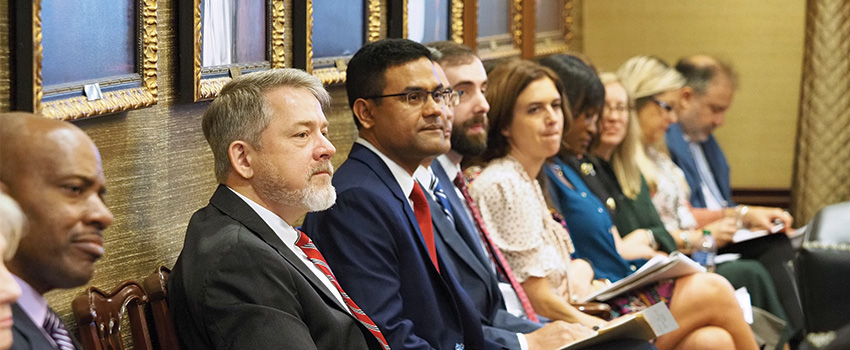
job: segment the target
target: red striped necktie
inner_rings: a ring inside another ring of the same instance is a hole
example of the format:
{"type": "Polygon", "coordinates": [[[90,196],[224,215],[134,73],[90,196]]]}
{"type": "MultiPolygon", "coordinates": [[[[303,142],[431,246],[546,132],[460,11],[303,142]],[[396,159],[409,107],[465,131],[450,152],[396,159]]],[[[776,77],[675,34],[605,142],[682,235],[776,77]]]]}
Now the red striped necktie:
{"type": "Polygon", "coordinates": [[[469,209],[479,230],[481,236],[490,252],[491,257],[509,282],[515,291],[529,320],[539,323],[539,320],[524,290],[516,278],[505,258],[499,249],[493,242],[480,215],[479,209],[470,195],[464,178],[458,173],[457,177],[454,179],[454,183],[461,191],[469,209]]]}
{"type": "Polygon", "coordinates": [[[300,236],[296,244],[306,255],[313,264],[327,277],[340,293],[346,305],[354,317],[375,336],[385,350],[389,350],[390,348],[380,330],[375,324],[356,304],[343,290],[337,281],[324,258],[308,236],[299,230],[300,236]]]}

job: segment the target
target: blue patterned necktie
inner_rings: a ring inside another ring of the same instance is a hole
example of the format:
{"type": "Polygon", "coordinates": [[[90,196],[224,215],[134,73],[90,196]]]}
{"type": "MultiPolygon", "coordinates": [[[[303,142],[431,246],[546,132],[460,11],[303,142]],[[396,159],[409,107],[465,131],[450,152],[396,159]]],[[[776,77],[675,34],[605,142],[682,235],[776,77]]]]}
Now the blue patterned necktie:
{"type": "Polygon", "coordinates": [[[43,327],[56,344],[59,350],[75,350],[75,347],[68,331],[57,315],[52,310],[48,310],[46,318],[43,327]]]}
{"type": "Polygon", "coordinates": [[[449,201],[436,176],[432,174],[431,182],[429,187],[432,192],[436,196],[437,200],[442,208],[443,213],[446,215],[450,222],[454,223],[453,215],[449,201]]]}

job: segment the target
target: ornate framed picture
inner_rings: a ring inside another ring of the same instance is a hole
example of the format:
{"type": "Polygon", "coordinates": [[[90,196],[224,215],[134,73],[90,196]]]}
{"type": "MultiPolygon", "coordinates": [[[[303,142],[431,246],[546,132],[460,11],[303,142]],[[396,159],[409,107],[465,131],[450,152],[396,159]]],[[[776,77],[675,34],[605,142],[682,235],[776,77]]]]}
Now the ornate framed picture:
{"type": "Polygon", "coordinates": [[[572,0],[536,0],[535,9],[535,35],[534,56],[541,56],[568,51],[570,42],[572,38],[571,26],[572,22],[572,0]]]}
{"type": "Polygon", "coordinates": [[[478,6],[477,24],[478,30],[477,49],[482,60],[496,59],[519,55],[521,52],[520,48],[521,38],[521,16],[523,0],[509,0],[505,1],[479,1],[478,6]]]}
{"type": "Polygon", "coordinates": [[[381,0],[349,1],[336,2],[307,0],[294,5],[293,17],[293,66],[307,71],[320,78],[324,84],[345,83],[347,63],[358,49],[366,43],[378,40],[384,36],[385,28],[383,10],[381,0]],[[340,22],[346,24],[344,28],[339,27],[340,22]]]}
{"type": "Polygon", "coordinates": [[[179,0],[178,9],[178,36],[180,59],[180,89],[184,99],[194,101],[208,100],[216,97],[223,86],[235,76],[254,71],[286,66],[285,1],[279,0],[254,1],[249,0],[179,0]]]}
{"type": "Polygon", "coordinates": [[[157,21],[155,0],[124,0],[92,2],[34,1],[11,1],[12,40],[14,47],[12,61],[12,109],[40,113],[46,117],[67,120],[71,120],[150,106],[157,102],[157,21]]]}

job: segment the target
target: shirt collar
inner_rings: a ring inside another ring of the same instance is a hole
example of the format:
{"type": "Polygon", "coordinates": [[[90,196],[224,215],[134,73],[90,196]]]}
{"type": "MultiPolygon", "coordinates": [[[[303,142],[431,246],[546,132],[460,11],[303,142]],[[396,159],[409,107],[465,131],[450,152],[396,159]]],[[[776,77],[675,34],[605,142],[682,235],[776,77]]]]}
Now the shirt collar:
{"type": "Polygon", "coordinates": [[[41,326],[44,324],[48,310],[48,305],[46,299],[29,284],[14,274],[12,276],[19,285],[22,291],[17,303],[27,315],[37,326],[41,326]]]}
{"type": "Polygon", "coordinates": [[[229,187],[225,186],[234,193],[253,209],[284,243],[290,246],[294,245],[301,236],[297,233],[294,228],[277,215],[266,208],[260,205],[229,187]]]}
{"type": "Polygon", "coordinates": [[[439,163],[443,168],[450,179],[454,181],[458,174],[462,173],[462,168],[461,170],[460,164],[456,164],[452,162],[446,154],[444,154],[437,157],[439,163]]]}
{"type": "Polygon", "coordinates": [[[422,187],[424,191],[430,195],[432,199],[436,200],[436,198],[431,187],[431,182],[437,178],[433,173],[431,168],[427,167],[419,166],[414,174],[414,179],[419,182],[422,187]]]}
{"type": "Polygon", "coordinates": [[[401,166],[382,153],[368,141],[359,136],[355,142],[377,154],[381,160],[385,163],[391,172],[394,178],[401,188],[405,196],[409,198],[410,195],[414,186],[414,178],[401,166]]]}

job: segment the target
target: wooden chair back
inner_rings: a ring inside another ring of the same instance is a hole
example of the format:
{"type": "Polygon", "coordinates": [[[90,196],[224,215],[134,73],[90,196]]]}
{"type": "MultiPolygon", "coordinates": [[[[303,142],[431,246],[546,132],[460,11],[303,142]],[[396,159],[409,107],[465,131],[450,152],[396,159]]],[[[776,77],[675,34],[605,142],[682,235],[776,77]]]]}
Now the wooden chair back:
{"type": "Polygon", "coordinates": [[[79,326],[80,340],[84,350],[121,350],[125,349],[122,337],[121,325],[125,313],[128,315],[134,350],[153,350],[144,309],[144,305],[148,302],[147,296],[141,285],[133,281],[125,281],[110,292],[106,293],[94,287],[89,287],[85,293],[75,298],[72,302],[72,310],[79,326]]]}
{"type": "Polygon", "coordinates": [[[179,347],[174,326],[173,321],[170,315],[167,299],[167,281],[171,270],[164,266],[161,266],[152,274],[143,280],[142,285],[148,296],[148,302],[153,320],[153,326],[155,330],[158,349],[165,350],[179,350],[179,347]]]}

